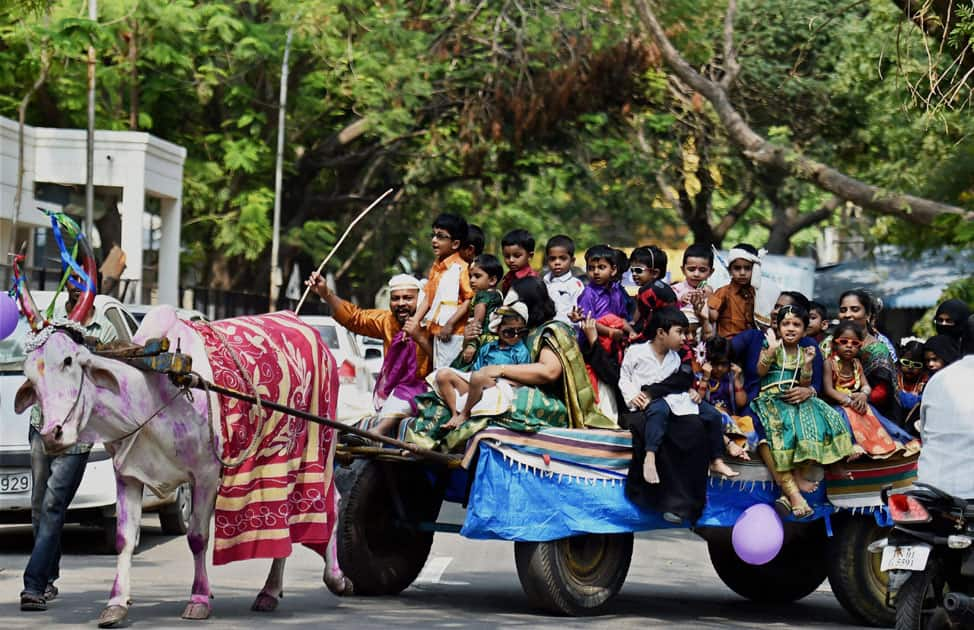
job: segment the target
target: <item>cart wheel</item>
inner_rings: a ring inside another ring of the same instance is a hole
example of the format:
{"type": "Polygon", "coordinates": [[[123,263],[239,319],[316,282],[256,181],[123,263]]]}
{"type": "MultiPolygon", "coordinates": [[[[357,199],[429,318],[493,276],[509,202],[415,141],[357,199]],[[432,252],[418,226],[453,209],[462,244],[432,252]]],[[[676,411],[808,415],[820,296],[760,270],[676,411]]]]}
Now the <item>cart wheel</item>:
{"type": "Polygon", "coordinates": [[[633,547],[633,533],[617,534],[586,534],[549,542],[515,542],[515,561],[520,582],[529,600],[533,605],[556,614],[573,616],[592,615],[602,612],[608,603],[620,590],[629,570],[633,547]]]}
{"type": "Polygon", "coordinates": [[[729,527],[708,536],[708,550],[713,567],[722,581],[736,593],[753,601],[772,603],[784,603],[799,600],[814,591],[826,579],[828,564],[822,550],[827,543],[824,527],[821,522],[798,526],[802,529],[791,536],[786,535],[786,541],[778,555],[768,564],[757,566],[746,563],[738,557],[732,546],[729,527]]]}
{"type": "Polygon", "coordinates": [[[397,594],[408,587],[418,576],[426,562],[433,541],[433,532],[418,530],[420,523],[435,521],[443,498],[435,492],[423,467],[415,465],[372,461],[361,467],[341,502],[338,549],[339,563],[344,573],[353,582],[356,595],[376,596],[397,594]],[[405,519],[401,518],[398,511],[400,504],[405,514],[405,519]]]}
{"type": "Polygon", "coordinates": [[[890,529],[878,526],[872,516],[849,517],[836,524],[834,535],[829,544],[829,559],[828,579],[834,595],[844,609],[858,620],[872,626],[889,627],[895,623],[895,610],[885,604],[888,584],[888,575],[880,570],[881,554],[873,554],[866,550],[869,544],[886,536],[890,529]]]}

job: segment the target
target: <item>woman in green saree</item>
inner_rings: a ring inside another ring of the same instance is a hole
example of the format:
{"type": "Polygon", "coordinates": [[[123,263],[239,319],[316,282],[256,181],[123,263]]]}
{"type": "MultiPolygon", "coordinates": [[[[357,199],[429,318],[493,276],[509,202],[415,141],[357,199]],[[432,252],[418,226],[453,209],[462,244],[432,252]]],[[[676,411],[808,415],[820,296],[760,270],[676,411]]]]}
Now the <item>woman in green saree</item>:
{"type": "Polygon", "coordinates": [[[487,366],[473,373],[470,381],[471,397],[483,392],[485,398],[489,395],[503,402],[487,413],[474,415],[456,429],[450,430],[443,427],[452,418],[450,410],[434,391],[415,398],[421,413],[406,429],[406,440],[428,448],[447,451],[460,450],[471,436],[490,425],[504,427],[519,431],[533,432],[548,427],[593,428],[617,428],[616,424],[598,411],[574,330],[565,324],[554,320],[555,308],[542,281],[534,277],[526,277],[515,282],[505,298],[505,304],[520,300],[528,306],[529,316],[527,326],[530,331],[525,340],[533,362],[519,365],[487,366]],[[495,387],[505,391],[500,396],[495,387]]]}

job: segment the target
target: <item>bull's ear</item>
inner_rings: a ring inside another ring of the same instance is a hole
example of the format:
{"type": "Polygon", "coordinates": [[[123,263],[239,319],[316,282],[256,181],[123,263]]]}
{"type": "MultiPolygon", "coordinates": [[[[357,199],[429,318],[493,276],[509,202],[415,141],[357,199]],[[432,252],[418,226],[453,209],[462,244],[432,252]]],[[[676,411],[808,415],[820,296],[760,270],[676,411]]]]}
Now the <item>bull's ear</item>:
{"type": "Polygon", "coordinates": [[[36,394],[33,385],[30,380],[26,380],[19,388],[16,393],[14,409],[17,414],[20,414],[36,403],[36,394]]]}
{"type": "Polygon", "coordinates": [[[116,395],[120,392],[119,384],[114,374],[110,371],[101,367],[91,366],[88,370],[89,376],[98,388],[108,389],[116,395]]]}

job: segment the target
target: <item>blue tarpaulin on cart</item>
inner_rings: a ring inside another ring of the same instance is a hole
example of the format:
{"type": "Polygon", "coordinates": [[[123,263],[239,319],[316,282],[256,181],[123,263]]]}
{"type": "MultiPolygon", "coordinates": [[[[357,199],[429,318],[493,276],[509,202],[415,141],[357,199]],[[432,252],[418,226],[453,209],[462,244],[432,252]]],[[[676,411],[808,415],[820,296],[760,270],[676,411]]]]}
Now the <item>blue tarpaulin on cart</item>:
{"type": "MultiPolygon", "coordinates": [[[[586,479],[582,470],[578,475],[552,473],[519,463],[487,444],[481,445],[465,521],[461,534],[469,538],[526,541],[548,541],[585,533],[617,533],[672,528],[658,513],[645,511],[625,498],[625,479],[586,479]]],[[[740,482],[712,479],[708,491],[708,504],[697,526],[731,527],[744,510],[757,503],[772,503],[780,492],[771,482],[740,482]]],[[[824,488],[807,497],[815,512],[814,518],[822,518],[835,510],[826,500],[824,488]]]]}

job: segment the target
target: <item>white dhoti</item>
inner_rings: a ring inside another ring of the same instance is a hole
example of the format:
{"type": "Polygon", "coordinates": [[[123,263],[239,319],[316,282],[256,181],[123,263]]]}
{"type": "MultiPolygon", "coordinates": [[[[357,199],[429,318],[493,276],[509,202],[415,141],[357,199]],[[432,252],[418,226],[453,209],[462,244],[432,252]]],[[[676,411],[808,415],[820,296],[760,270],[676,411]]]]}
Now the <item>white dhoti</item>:
{"type": "Polygon", "coordinates": [[[450,366],[453,361],[459,356],[463,348],[463,343],[464,339],[463,335],[452,335],[450,339],[444,342],[437,337],[434,338],[433,343],[434,354],[433,359],[433,368],[437,369],[450,366]]]}

